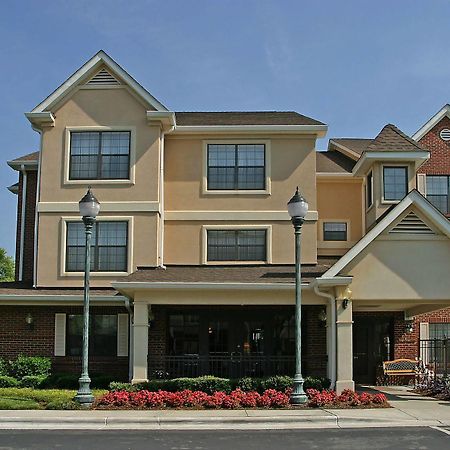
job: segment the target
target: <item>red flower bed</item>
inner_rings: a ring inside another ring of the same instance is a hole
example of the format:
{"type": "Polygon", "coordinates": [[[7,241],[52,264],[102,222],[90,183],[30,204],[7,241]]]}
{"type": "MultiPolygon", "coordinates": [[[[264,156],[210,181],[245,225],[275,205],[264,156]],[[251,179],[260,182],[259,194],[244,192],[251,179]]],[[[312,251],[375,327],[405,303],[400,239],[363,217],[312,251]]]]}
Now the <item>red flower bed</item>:
{"type": "MultiPolygon", "coordinates": [[[[254,391],[247,392],[237,389],[228,394],[224,392],[216,392],[210,395],[200,391],[185,390],[177,392],[160,391],[154,392],[143,390],[135,392],[121,391],[110,392],[98,399],[94,407],[107,408],[146,409],[152,408],[156,409],[167,408],[181,408],[185,407],[192,408],[226,409],[249,408],[283,408],[289,406],[290,395],[292,390],[280,391],[269,389],[260,394],[254,391]]],[[[313,389],[307,389],[308,400],[307,407],[331,407],[380,406],[388,406],[386,396],[382,394],[357,393],[350,390],[345,390],[338,396],[335,391],[326,390],[320,391],[313,389]]]]}
{"type": "Polygon", "coordinates": [[[365,392],[359,394],[351,390],[345,390],[338,396],[335,391],[326,390],[320,391],[313,389],[308,389],[307,393],[309,400],[306,406],[315,407],[333,406],[342,407],[352,407],[364,405],[365,406],[388,406],[387,399],[383,393],[372,394],[365,392]]]}

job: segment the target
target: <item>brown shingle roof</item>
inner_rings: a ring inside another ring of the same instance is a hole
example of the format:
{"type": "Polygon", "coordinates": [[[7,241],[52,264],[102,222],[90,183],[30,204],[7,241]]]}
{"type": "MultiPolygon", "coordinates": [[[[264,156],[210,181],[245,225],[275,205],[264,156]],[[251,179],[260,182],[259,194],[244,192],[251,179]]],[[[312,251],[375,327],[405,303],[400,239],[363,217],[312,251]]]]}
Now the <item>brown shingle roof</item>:
{"type": "Polygon", "coordinates": [[[20,157],[13,160],[11,161],[13,162],[30,161],[34,161],[38,162],[39,160],[39,151],[37,151],[20,157]]]}
{"type": "MultiPolygon", "coordinates": [[[[295,269],[294,265],[257,265],[235,266],[179,266],[167,266],[166,269],[156,268],[138,268],[138,270],[121,281],[129,282],[181,282],[188,283],[192,282],[207,283],[295,283],[295,269]]],[[[325,273],[337,260],[337,258],[324,258],[319,260],[316,265],[302,265],[302,282],[309,282],[325,273]]]]}
{"type": "Polygon", "coordinates": [[[355,161],[336,151],[327,151],[325,152],[316,152],[316,169],[317,173],[351,173],[354,166],[356,162],[355,161]]]}
{"type": "Polygon", "coordinates": [[[426,151],[423,147],[392,124],[387,124],[377,136],[367,147],[366,151],[384,152],[419,151],[426,151]]]}
{"type": "Polygon", "coordinates": [[[334,138],[330,139],[330,144],[335,143],[341,145],[345,147],[351,151],[360,155],[363,154],[362,153],[373,140],[374,139],[362,138],[334,138]]]}
{"type": "Polygon", "coordinates": [[[232,125],[325,125],[321,122],[293,111],[282,112],[276,111],[239,112],[236,111],[232,112],[176,112],[176,123],[180,126],[209,126],[232,125]]]}

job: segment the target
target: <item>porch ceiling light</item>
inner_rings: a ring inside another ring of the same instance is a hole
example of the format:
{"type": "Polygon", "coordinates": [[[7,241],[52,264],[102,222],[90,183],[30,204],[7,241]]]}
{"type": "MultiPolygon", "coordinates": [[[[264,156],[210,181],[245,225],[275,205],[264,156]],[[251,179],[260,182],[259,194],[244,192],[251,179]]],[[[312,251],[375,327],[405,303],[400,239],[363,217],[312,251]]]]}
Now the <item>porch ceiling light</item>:
{"type": "Polygon", "coordinates": [[[301,220],[303,222],[305,218],[308,211],[308,203],[303,196],[302,197],[299,193],[298,185],[296,191],[292,198],[289,201],[287,206],[288,212],[292,220],[297,219],[301,220]]]}
{"type": "Polygon", "coordinates": [[[81,217],[89,217],[95,219],[100,211],[100,203],[92,193],[90,186],[87,192],[83,198],[79,202],[79,209],[81,217]]]}

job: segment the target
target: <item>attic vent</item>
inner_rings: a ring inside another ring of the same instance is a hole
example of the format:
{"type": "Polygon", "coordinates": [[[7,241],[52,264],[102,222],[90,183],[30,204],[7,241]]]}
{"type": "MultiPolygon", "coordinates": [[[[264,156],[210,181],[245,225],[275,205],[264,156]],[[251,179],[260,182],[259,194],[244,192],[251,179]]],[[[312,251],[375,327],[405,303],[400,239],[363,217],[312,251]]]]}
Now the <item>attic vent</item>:
{"type": "Polygon", "coordinates": [[[445,141],[450,141],[450,129],[442,129],[440,132],[440,137],[445,141]]]}
{"type": "Polygon", "coordinates": [[[435,234],[433,230],[428,227],[414,212],[410,212],[395,226],[388,232],[390,233],[413,234],[435,234]]]}
{"type": "Polygon", "coordinates": [[[120,82],[112,75],[105,69],[101,69],[97,74],[86,83],[88,85],[99,85],[103,86],[108,85],[120,85],[120,82]]]}

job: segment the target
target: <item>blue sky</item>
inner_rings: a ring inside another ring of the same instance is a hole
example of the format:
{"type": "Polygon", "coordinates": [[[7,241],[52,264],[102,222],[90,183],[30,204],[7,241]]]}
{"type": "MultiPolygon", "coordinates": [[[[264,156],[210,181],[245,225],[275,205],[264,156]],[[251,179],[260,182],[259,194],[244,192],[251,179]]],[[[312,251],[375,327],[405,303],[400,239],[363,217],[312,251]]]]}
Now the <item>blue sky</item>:
{"type": "MultiPolygon", "coordinates": [[[[448,57],[450,4],[449,0],[376,0],[323,0],[314,2],[301,0],[114,0],[55,0],[51,2],[3,0],[0,21],[0,98],[3,104],[0,110],[0,148],[2,152],[0,202],[3,219],[0,223],[0,245],[14,255],[16,199],[5,187],[17,181],[17,174],[6,165],[6,161],[38,149],[38,135],[32,131],[23,113],[30,110],[97,51],[102,48],[162,102],[172,110],[295,110],[329,124],[328,137],[372,137],[389,121],[408,133],[413,133],[433,114],[450,100],[450,61],[448,57]]],[[[326,148],[326,140],[321,140],[318,149],[326,148]]]]}

